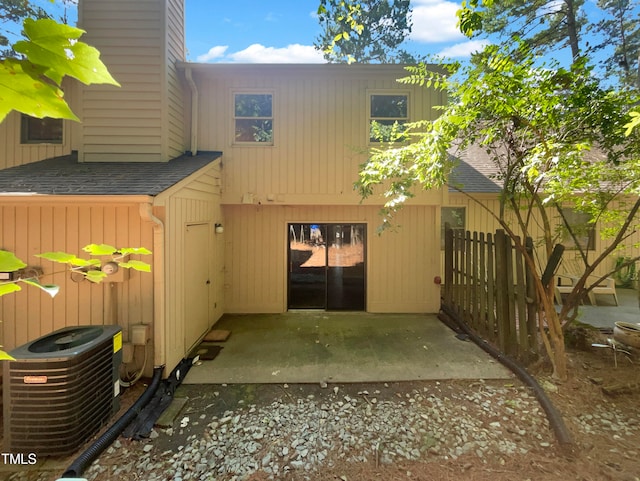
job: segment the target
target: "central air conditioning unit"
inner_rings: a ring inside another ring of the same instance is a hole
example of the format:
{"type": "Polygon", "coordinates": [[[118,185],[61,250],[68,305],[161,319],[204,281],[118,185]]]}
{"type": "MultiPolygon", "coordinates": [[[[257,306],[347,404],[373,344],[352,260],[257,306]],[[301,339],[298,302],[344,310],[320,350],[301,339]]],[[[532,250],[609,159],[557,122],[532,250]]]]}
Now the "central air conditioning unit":
{"type": "Polygon", "coordinates": [[[113,414],[119,410],[119,369],[122,358],[122,332],[119,326],[76,326],[62,329],[19,347],[9,353],[15,360],[4,362],[3,385],[4,448],[7,452],[34,453],[40,456],[65,456],[73,453],[101,428],[113,414]]]}

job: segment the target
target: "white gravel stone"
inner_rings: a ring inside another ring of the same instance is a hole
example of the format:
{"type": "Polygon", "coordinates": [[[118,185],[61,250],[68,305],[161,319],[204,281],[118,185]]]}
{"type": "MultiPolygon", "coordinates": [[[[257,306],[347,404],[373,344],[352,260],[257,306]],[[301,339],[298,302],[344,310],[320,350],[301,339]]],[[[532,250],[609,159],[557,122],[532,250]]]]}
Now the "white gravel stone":
{"type": "MultiPolygon", "coordinates": [[[[309,479],[315,479],[313,473],[339,462],[376,462],[387,464],[410,460],[456,459],[460,456],[472,454],[482,459],[549,448],[555,443],[549,425],[535,398],[524,389],[505,388],[476,383],[462,393],[451,390],[443,383],[437,383],[421,391],[416,390],[397,396],[390,396],[375,390],[376,398],[370,399],[368,391],[360,391],[357,396],[343,395],[339,387],[299,399],[287,395],[265,406],[244,405],[203,422],[207,427],[188,437],[183,448],[150,459],[150,454],[131,454],[128,461],[122,459],[130,448],[117,442],[109,450],[108,457],[118,457],[118,479],[135,479],[128,473],[139,473],[143,464],[147,471],[144,475],[145,480],[166,479],[166,473],[173,473],[172,480],[245,480],[255,471],[262,470],[274,479],[286,478],[289,471],[309,472],[309,479]]],[[[621,438],[640,430],[640,420],[626,418],[620,411],[595,405],[593,412],[580,414],[574,420],[584,432],[610,432],[621,438]]],[[[90,467],[84,475],[91,481],[106,466],[115,463],[101,462],[90,467]]],[[[154,443],[172,435],[164,429],[158,433],[154,443]]],[[[141,449],[148,453],[154,446],[148,443],[141,449]]]]}

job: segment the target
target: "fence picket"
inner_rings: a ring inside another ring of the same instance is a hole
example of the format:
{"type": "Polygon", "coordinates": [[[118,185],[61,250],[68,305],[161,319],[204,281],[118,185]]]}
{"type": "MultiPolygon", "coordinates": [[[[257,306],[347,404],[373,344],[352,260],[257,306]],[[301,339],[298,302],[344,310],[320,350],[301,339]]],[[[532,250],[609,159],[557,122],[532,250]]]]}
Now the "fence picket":
{"type": "MultiPolygon", "coordinates": [[[[533,287],[532,278],[522,252],[514,247],[510,238],[500,229],[495,234],[464,231],[447,228],[445,232],[445,282],[443,302],[456,313],[472,328],[507,354],[516,356],[528,361],[538,351],[537,332],[537,307],[535,291],[533,287]]],[[[531,254],[534,245],[529,237],[525,244],[531,254]]]]}

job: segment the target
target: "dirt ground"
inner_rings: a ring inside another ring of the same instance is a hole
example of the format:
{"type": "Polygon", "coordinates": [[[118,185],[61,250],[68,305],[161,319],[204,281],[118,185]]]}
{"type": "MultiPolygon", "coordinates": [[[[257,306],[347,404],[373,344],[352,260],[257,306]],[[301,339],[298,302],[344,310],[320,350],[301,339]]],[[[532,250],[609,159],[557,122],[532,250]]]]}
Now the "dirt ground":
{"type": "MultiPolygon", "coordinates": [[[[533,481],[560,480],[598,481],[607,480],[640,481],[640,353],[636,351],[631,357],[618,351],[614,359],[613,349],[591,347],[592,343],[606,343],[607,335],[591,332],[585,336],[579,335],[574,343],[579,346],[569,351],[570,378],[561,384],[550,379],[548,366],[538,365],[531,370],[545,389],[562,416],[573,437],[574,447],[570,452],[563,452],[558,446],[509,457],[481,458],[471,454],[452,459],[437,457],[414,462],[406,461],[388,465],[369,463],[339,463],[313,474],[292,472],[282,479],[299,480],[337,480],[341,481],[362,480],[451,480],[496,481],[529,480],[533,481]],[[601,424],[602,428],[585,431],[583,420],[595,417],[609,424],[607,413],[617,413],[612,425],[601,424]],[[621,423],[631,428],[620,428],[621,423]]],[[[301,385],[285,390],[279,385],[240,385],[223,390],[218,387],[220,403],[207,405],[207,415],[248,404],[270,403],[274,398],[292,398],[306,396],[320,387],[301,385]]],[[[60,460],[23,473],[0,471],[0,479],[27,481],[53,481],[59,478],[66,467],[75,457],[65,460],[60,460]]],[[[142,455],[144,443],[120,439],[120,448],[104,454],[98,462],[116,466],[121,458],[142,455]]],[[[397,393],[428,385],[429,382],[420,381],[415,383],[394,383],[393,390],[397,393]]],[[[122,404],[124,409],[134,401],[141,391],[139,387],[125,394],[122,404]]],[[[467,388],[469,382],[440,382],[453,392],[467,388]]],[[[249,477],[249,481],[264,481],[270,478],[265,473],[258,472],[249,477]]],[[[173,435],[171,443],[185,442],[189,433],[185,432],[184,437],[173,435]]],[[[343,385],[345,391],[367,389],[362,385],[352,386],[343,385]]],[[[130,478],[117,479],[145,480],[144,473],[132,474],[130,478]]],[[[88,477],[97,481],[106,481],[114,478],[102,475],[88,477]]],[[[159,453],[176,447],[169,444],[157,447],[159,453]]],[[[202,392],[216,386],[199,387],[202,392]]],[[[165,479],[172,480],[172,475],[168,472],[165,479]]],[[[163,443],[161,436],[153,443],[163,443]]]]}
{"type": "MultiPolygon", "coordinates": [[[[615,359],[613,349],[591,347],[592,343],[606,343],[609,336],[590,331],[586,336],[579,334],[578,346],[569,350],[570,377],[566,382],[560,383],[550,378],[548,366],[537,366],[532,371],[562,415],[563,419],[573,438],[574,447],[565,453],[559,448],[495,459],[479,458],[472,454],[449,460],[406,462],[384,466],[374,466],[370,464],[339,465],[310,479],[350,481],[355,480],[416,481],[451,480],[486,481],[512,481],[516,480],[545,481],[569,480],[590,481],[611,480],[640,481],[640,352],[636,351],[630,356],[617,351],[615,359]],[[627,416],[625,421],[634,428],[621,437],[615,430],[603,429],[586,433],[578,419],[612,411],[621,412],[627,416]]],[[[258,472],[248,479],[252,481],[266,481],[269,477],[258,472]]],[[[451,382],[452,388],[463,390],[469,383],[451,382]]],[[[299,479],[292,475],[289,479],[299,479]]],[[[309,479],[302,475],[300,479],[309,479]]]]}

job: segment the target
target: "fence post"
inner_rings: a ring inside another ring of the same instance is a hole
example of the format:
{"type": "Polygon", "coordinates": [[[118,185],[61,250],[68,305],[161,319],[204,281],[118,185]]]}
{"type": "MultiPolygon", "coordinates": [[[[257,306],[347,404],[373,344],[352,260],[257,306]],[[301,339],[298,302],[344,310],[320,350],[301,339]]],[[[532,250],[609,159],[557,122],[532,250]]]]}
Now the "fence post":
{"type": "Polygon", "coordinates": [[[444,263],[445,261],[444,272],[444,301],[447,306],[451,307],[453,298],[453,253],[454,243],[453,230],[448,226],[445,227],[445,256],[444,263]]]}
{"type": "Polygon", "coordinates": [[[486,271],[487,283],[487,330],[489,334],[489,338],[495,341],[497,328],[496,321],[496,313],[497,305],[495,285],[496,276],[495,275],[495,242],[494,237],[491,233],[487,233],[487,267],[486,271]]]}
{"type": "Polygon", "coordinates": [[[529,342],[528,337],[527,312],[527,284],[525,272],[525,266],[526,262],[522,252],[516,249],[515,252],[516,287],[515,307],[517,311],[516,315],[517,321],[517,333],[516,342],[518,357],[525,358],[528,354],[528,346],[529,342]]]}
{"type": "MultiPolygon", "coordinates": [[[[537,329],[538,303],[538,299],[534,281],[534,274],[531,270],[528,265],[525,264],[527,288],[527,322],[528,344],[528,352],[530,355],[534,355],[538,354],[537,329]]],[[[533,259],[533,240],[531,237],[527,237],[526,242],[526,249],[529,256],[533,259]]]]}
{"type": "Polygon", "coordinates": [[[499,347],[502,352],[509,353],[508,343],[509,339],[509,318],[510,320],[509,291],[508,285],[509,279],[508,270],[511,264],[508,260],[507,253],[507,239],[503,230],[497,230],[495,234],[495,239],[496,295],[496,319],[498,339],[497,339],[499,347]]]}

